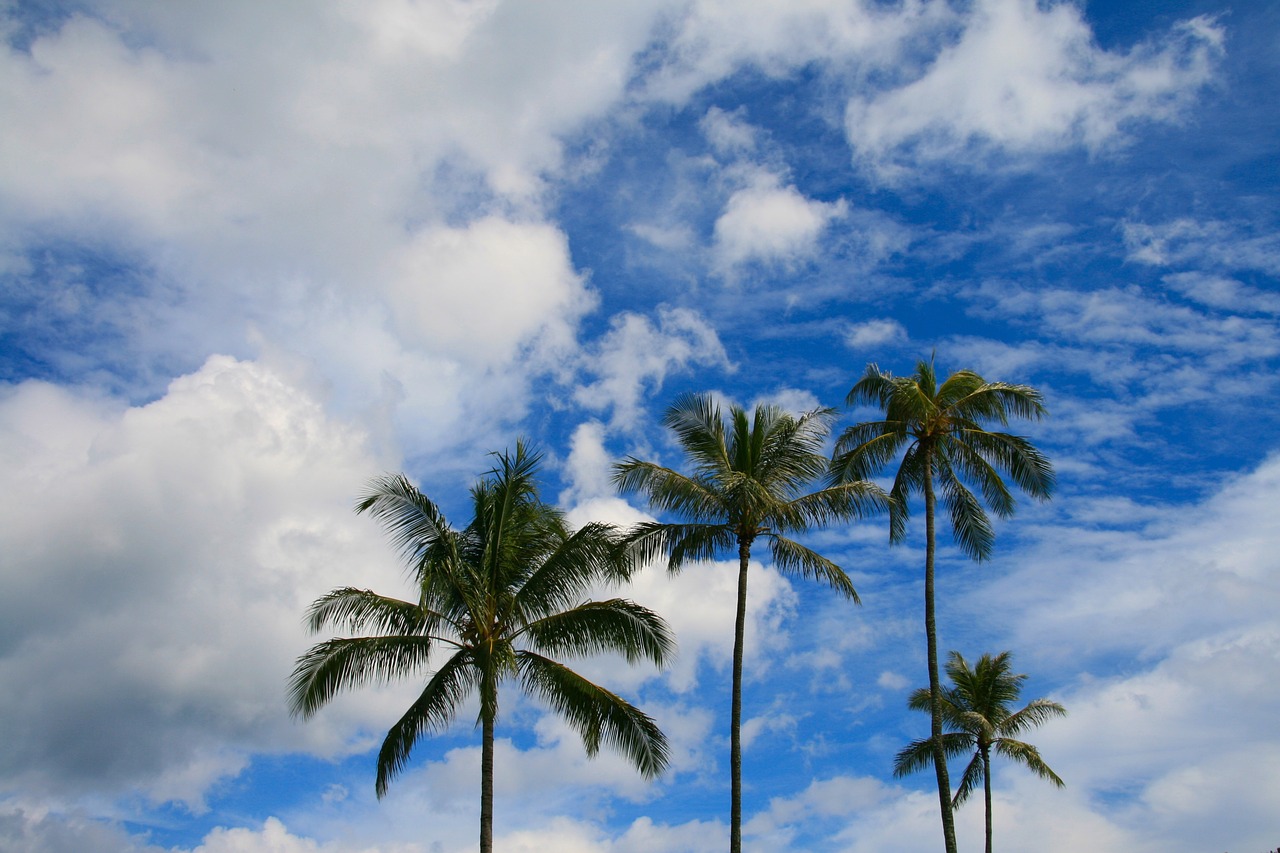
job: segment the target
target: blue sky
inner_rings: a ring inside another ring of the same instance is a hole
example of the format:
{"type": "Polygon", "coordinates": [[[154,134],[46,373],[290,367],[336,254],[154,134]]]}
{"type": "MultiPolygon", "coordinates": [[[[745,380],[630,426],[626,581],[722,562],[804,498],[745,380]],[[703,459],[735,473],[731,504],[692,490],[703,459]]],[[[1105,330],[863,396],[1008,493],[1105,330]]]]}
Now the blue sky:
{"type": "MultiPolygon", "coordinates": [[[[999,524],[995,557],[975,566],[944,542],[939,569],[941,645],[969,656],[1012,649],[1029,697],[1051,696],[1071,712],[1031,736],[1068,787],[1058,791],[1012,766],[995,770],[996,839],[1006,849],[1258,852],[1275,846],[1280,785],[1280,548],[1276,373],[1279,352],[1280,12],[1264,3],[855,2],[486,0],[181,4],[136,0],[28,3],[0,2],[0,662],[0,847],[21,851],[451,853],[475,848],[480,751],[469,708],[449,734],[424,741],[384,801],[373,799],[374,748],[416,691],[412,682],[349,695],[303,724],[288,717],[284,683],[310,639],[300,621],[308,602],[341,584],[407,596],[402,572],[375,523],[350,511],[365,482],[383,471],[405,471],[461,525],[468,485],[522,435],[546,452],[544,492],[578,521],[636,522],[648,509],[611,491],[608,466],[629,454],[680,464],[660,414],[680,392],[704,391],[743,405],[838,406],[869,361],[901,374],[922,358],[1042,389],[1051,417],[1018,427],[1054,459],[1058,493],[999,524]]],[[[851,573],[864,604],[855,609],[821,588],[753,564],[747,651],[745,844],[754,851],[920,852],[939,848],[931,778],[892,779],[892,754],[928,727],[905,699],[924,680],[920,532],[890,549],[883,518],[807,538],[851,573]]],[[[610,753],[589,761],[565,724],[511,690],[501,697],[496,828],[499,849],[610,853],[719,850],[728,832],[728,689],[733,573],[720,563],[640,574],[627,594],[666,615],[680,638],[680,656],[665,673],[591,660],[580,665],[653,713],[673,743],[672,769],[650,784],[610,753]]],[[[961,847],[982,843],[978,804],[958,812],[961,847]]]]}

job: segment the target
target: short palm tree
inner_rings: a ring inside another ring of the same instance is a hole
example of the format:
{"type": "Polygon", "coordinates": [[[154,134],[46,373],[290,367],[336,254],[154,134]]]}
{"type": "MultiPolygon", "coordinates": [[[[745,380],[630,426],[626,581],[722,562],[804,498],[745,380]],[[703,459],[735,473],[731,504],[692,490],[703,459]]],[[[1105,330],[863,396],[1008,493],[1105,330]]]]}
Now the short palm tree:
{"type": "Polygon", "coordinates": [[[594,756],[602,742],[623,752],[647,778],[658,776],[668,761],[667,741],[652,719],[612,692],[580,676],[555,658],[607,652],[663,665],[675,646],[666,622],[649,610],[623,598],[592,602],[585,597],[594,585],[626,578],[616,529],[596,523],[569,532],[559,510],[540,501],[535,480],[539,459],[518,442],[515,454],[497,454],[498,465],[472,489],[473,520],[462,531],[452,529],[439,509],[402,476],[376,478],[356,508],[381,520],[411,570],[418,598],[408,602],[356,588],[339,588],[315,601],[307,614],[310,630],[344,629],[355,635],[321,642],[299,658],[289,684],[293,712],[307,718],[342,690],[423,673],[428,676],[422,693],[386,736],[377,759],[376,793],[383,797],[390,781],[404,766],[419,735],[446,730],[468,696],[478,691],[482,737],[480,850],[492,851],[494,727],[498,717],[499,683],[511,677],[562,715],[580,732],[588,753],[594,756]]]}
{"type": "MultiPolygon", "coordinates": [[[[972,670],[960,653],[952,651],[945,669],[953,685],[944,690],[940,700],[945,731],[941,738],[942,750],[949,758],[973,752],[952,802],[956,808],[969,797],[979,782],[983,782],[985,798],[986,853],[992,853],[992,807],[990,761],[992,750],[1025,766],[1042,778],[1061,788],[1065,783],[1042,759],[1036,747],[1014,738],[1023,732],[1041,725],[1050,718],[1064,716],[1067,712],[1061,704],[1045,699],[1035,699],[1017,712],[1010,710],[1018,702],[1025,675],[1011,673],[1011,653],[1007,651],[993,657],[985,653],[972,670]]],[[[933,763],[936,755],[930,738],[912,742],[895,757],[894,776],[902,777],[933,763]]],[[[927,713],[931,707],[930,691],[922,687],[911,695],[908,706],[927,713]]]]}
{"type": "Polygon", "coordinates": [[[847,405],[869,403],[883,410],[883,419],[851,426],[840,435],[832,467],[839,479],[860,481],[901,457],[890,495],[890,537],[896,543],[905,537],[911,495],[924,496],[926,539],[925,570],[925,621],[931,714],[931,734],[946,853],[956,853],[950,784],[941,744],[942,711],[937,652],[934,575],[936,545],[935,514],[938,488],[951,520],[955,540],[965,554],[980,562],[991,554],[995,536],[982,502],[1000,517],[1012,516],[1016,504],[1000,473],[1005,472],[1021,490],[1037,499],[1048,499],[1055,480],[1051,464],[1026,438],[987,429],[986,423],[1007,424],[1010,416],[1039,419],[1045,412],[1039,392],[1028,386],[986,381],[974,371],[958,370],[939,385],[932,360],[919,362],[914,375],[896,377],[871,364],[847,396],[847,405]],[[975,485],[982,500],[968,486],[975,485]]]}
{"type": "Polygon", "coordinates": [[[684,395],[667,410],[663,421],[674,433],[694,471],[690,475],[631,457],[615,466],[613,481],[622,492],[641,492],[656,510],[674,513],[684,519],[678,523],[653,522],[639,525],[628,535],[635,555],[641,562],[665,553],[670,573],[677,573],[687,561],[711,559],[727,551],[736,553],[739,562],[732,676],[731,729],[731,853],[741,851],[741,731],[743,650],[749,561],[754,541],[767,538],[775,566],[782,572],[824,582],[842,595],[858,601],[852,582],[838,565],[788,537],[812,528],[886,507],[884,491],[867,482],[849,480],[812,491],[806,490],[829,472],[823,450],[834,412],[825,408],[795,417],[772,405],[759,405],[750,416],[738,406],[731,407],[727,425],[718,405],[708,395],[684,395]]]}

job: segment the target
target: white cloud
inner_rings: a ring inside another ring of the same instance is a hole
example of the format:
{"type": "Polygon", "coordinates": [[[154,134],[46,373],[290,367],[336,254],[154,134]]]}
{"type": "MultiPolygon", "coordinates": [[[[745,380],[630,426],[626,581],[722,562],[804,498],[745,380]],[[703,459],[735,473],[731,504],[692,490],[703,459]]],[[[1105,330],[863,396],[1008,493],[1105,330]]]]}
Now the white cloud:
{"type": "Polygon", "coordinates": [[[852,4],[835,0],[804,0],[783,4],[765,0],[697,0],[671,22],[674,31],[665,44],[664,62],[643,78],[643,93],[646,98],[681,103],[702,87],[727,76],[746,65],[778,78],[812,63],[829,63],[838,67],[856,63],[883,68],[897,58],[905,43],[920,31],[930,31],[951,15],[945,4],[913,1],[886,7],[876,4],[852,4]]]}
{"type": "Polygon", "coordinates": [[[596,300],[573,269],[564,235],[559,230],[544,224],[525,225],[487,217],[462,228],[432,228],[417,236],[403,251],[395,265],[391,287],[393,314],[402,341],[432,353],[454,354],[488,365],[508,363],[524,348],[539,340],[553,353],[562,353],[573,344],[573,329],[579,316],[595,307],[596,300]]]}
{"type": "Polygon", "coordinates": [[[1178,25],[1160,41],[1142,45],[1125,54],[1100,50],[1077,5],[1066,3],[1043,4],[1030,0],[984,0],[974,4],[955,41],[944,47],[921,77],[899,88],[849,101],[845,129],[858,159],[890,176],[900,174],[899,166],[912,161],[945,161],[950,165],[963,164],[996,148],[1004,152],[1042,152],[1080,144],[1093,152],[1122,138],[1125,127],[1138,120],[1173,121],[1203,86],[1212,80],[1223,49],[1224,30],[1208,19],[1198,18],[1178,25]]]}
{"type": "Polygon", "coordinates": [[[645,391],[660,389],[667,374],[686,370],[694,366],[729,366],[727,356],[714,329],[696,312],[689,309],[660,306],[657,312],[657,326],[646,316],[628,312],[613,317],[610,329],[600,340],[595,352],[589,352],[584,359],[584,369],[599,378],[577,389],[574,399],[588,408],[597,411],[612,407],[611,426],[634,430],[641,428],[640,408],[645,391]]]}
{"type": "Polygon", "coordinates": [[[865,321],[851,325],[845,332],[845,343],[850,349],[865,350],[879,348],[887,344],[905,342],[908,337],[906,329],[896,320],[886,318],[865,321]]]}
{"type": "Polygon", "coordinates": [[[1280,314],[1280,297],[1273,293],[1264,292],[1234,279],[1200,273],[1188,272],[1168,275],[1165,280],[1175,291],[1204,306],[1244,314],[1266,313],[1271,314],[1280,314]]]}
{"type": "Polygon", "coordinates": [[[756,129],[745,120],[745,110],[741,109],[731,112],[713,106],[704,115],[698,125],[714,150],[721,154],[736,154],[748,152],[756,146],[756,129]]]}
{"type": "Polygon", "coordinates": [[[816,249],[819,236],[831,221],[845,215],[847,206],[843,200],[829,203],[806,198],[793,186],[781,186],[776,177],[762,173],[749,185],[730,196],[714,227],[714,250],[718,269],[726,274],[735,267],[751,261],[790,263],[806,257],[816,249]]]}
{"type": "Polygon", "coordinates": [[[300,624],[305,604],[330,588],[350,582],[396,589],[400,575],[374,527],[349,511],[352,499],[381,464],[367,453],[360,433],[328,420],[313,400],[257,365],[214,356],[199,372],[174,381],[165,397],[143,407],[124,409],[35,382],[16,386],[0,402],[0,469],[6,486],[0,534],[4,554],[0,675],[5,683],[27,685],[0,697],[0,716],[25,734],[0,748],[0,786],[58,798],[139,789],[155,800],[180,799],[198,809],[208,784],[243,767],[249,752],[308,746],[331,755],[349,748],[350,727],[387,701],[377,691],[335,706],[333,714],[303,728],[290,723],[284,703],[285,677],[308,641],[300,624]]]}
{"type": "Polygon", "coordinates": [[[1257,270],[1274,275],[1280,272],[1280,237],[1273,233],[1255,234],[1252,223],[1215,220],[1204,221],[1184,217],[1156,224],[1128,221],[1121,223],[1122,235],[1132,261],[1154,266],[1207,267],[1229,270],[1257,270]]]}

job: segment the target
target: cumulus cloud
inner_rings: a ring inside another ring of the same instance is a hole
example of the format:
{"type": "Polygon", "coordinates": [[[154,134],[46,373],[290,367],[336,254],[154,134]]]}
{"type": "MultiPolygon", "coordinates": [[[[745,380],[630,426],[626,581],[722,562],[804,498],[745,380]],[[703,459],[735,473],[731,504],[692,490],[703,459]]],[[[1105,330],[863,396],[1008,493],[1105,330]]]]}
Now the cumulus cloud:
{"type": "Polygon", "coordinates": [[[845,343],[849,348],[857,350],[867,350],[880,348],[887,344],[905,342],[908,336],[905,328],[894,319],[876,319],[853,324],[845,331],[845,343]]]}
{"type": "Polygon", "coordinates": [[[726,274],[739,265],[753,261],[788,264],[800,260],[815,250],[819,236],[831,221],[845,215],[847,208],[845,201],[823,202],[807,198],[793,186],[782,186],[775,176],[759,175],[750,185],[731,194],[714,226],[714,252],[718,269],[726,274]]]}
{"type": "Polygon", "coordinates": [[[964,164],[995,149],[1005,152],[1045,152],[1076,145],[1095,151],[1122,138],[1126,126],[1141,120],[1172,121],[1212,78],[1223,50],[1224,32],[1217,23],[1204,17],[1182,22],[1162,38],[1124,53],[1105,51],[1096,44],[1079,8],[1071,3],[1040,4],[1032,0],[983,0],[965,17],[953,42],[944,47],[920,77],[903,86],[849,100],[845,129],[856,159],[891,177],[906,163],[947,161],[950,165],[964,164]]]}
{"type": "Polygon", "coordinates": [[[425,351],[456,355],[488,365],[505,363],[537,340],[554,353],[562,353],[573,344],[573,328],[579,316],[595,307],[595,299],[573,267],[563,232],[546,224],[524,225],[492,217],[475,221],[464,228],[432,228],[417,236],[400,254],[391,283],[392,308],[400,339],[425,351]]]}
{"type": "Polygon", "coordinates": [[[348,509],[364,480],[380,468],[358,432],[327,419],[312,399],[257,365],[214,356],[199,372],[174,381],[165,397],[143,407],[124,408],[33,381],[9,390],[0,404],[5,509],[0,534],[5,554],[0,678],[26,687],[0,697],[0,716],[25,734],[0,748],[0,786],[60,797],[141,790],[156,801],[181,800],[198,808],[209,783],[244,766],[248,752],[307,746],[332,754],[348,749],[349,724],[380,704],[373,694],[338,707],[330,720],[302,729],[291,724],[284,706],[284,679],[306,642],[299,620],[308,600],[344,582],[394,587],[400,574],[389,561],[368,556],[385,551],[375,533],[348,509]]]}

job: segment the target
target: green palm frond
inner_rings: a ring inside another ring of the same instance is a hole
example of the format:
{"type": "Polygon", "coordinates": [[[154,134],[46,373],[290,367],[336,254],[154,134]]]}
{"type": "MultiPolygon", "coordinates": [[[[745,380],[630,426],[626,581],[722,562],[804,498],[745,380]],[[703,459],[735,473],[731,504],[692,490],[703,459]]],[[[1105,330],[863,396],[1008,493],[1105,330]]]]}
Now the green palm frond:
{"type": "Polygon", "coordinates": [[[944,505],[951,520],[955,540],[961,551],[974,560],[981,562],[989,556],[994,546],[994,531],[981,503],[956,475],[947,458],[940,457],[937,474],[942,488],[944,505]]]}
{"type": "Polygon", "coordinates": [[[378,755],[375,788],[376,796],[380,799],[386,794],[390,782],[404,767],[418,737],[427,732],[439,733],[445,731],[454,718],[459,707],[466,698],[478,685],[478,673],[469,650],[463,649],[455,653],[436,671],[414,703],[391,728],[385,738],[378,755]]]}
{"type": "Polygon", "coordinates": [[[314,634],[330,627],[352,633],[362,632],[383,635],[407,635],[431,633],[433,621],[442,617],[434,613],[425,613],[418,604],[382,596],[372,592],[348,587],[334,590],[318,599],[309,608],[306,615],[307,628],[314,634]]]}
{"type": "Polygon", "coordinates": [[[995,748],[998,753],[1015,761],[1028,768],[1038,776],[1052,783],[1057,787],[1065,787],[1065,782],[1052,770],[1045,764],[1036,748],[1029,744],[1019,741],[1003,738],[995,743],[995,748]]]}
{"type": "Polygon", "coordinates": [[[975,452],[987,459],[995,466],[1007,472],[1019,489],[1038,500],[1046,500],[1051,496],[1055,483],[1054,470],[1049,460],[1025,437],[982,430],[965,430],[956,436],[975,452]]]}
{"type": "Polygon", "coordinates": [[[773,515],[774,527],[780,533],[799,532],[845,520],[864,518],[889,509],[890,504],[889,497],[878,485],[864,480],[852,480],[833,484],[814,492],[802,495],[778,507],[773,515]]]}
{"type": "Polygon", "coordinates": [[[629,572],[620,534],[612,525],[592,521],[557,543],[547,543],[552,549],[541,558],[541,562],[533,561],[528,577],[521,580],[515,593],[514,607],[520,612],[522,621],[530,621],[572,606],[580,601],[593,585],[600,581],[617,582],[625,579],[629,572]]]}
{"type": "Polygon", "coordinates": [[[965,769],[952,799],[953,806],[957,807],[966,801],[975,790],[982,786],[986,775],[981,752],[979,751],[973,754],[965,769]]]}
{"type": "Polygon", "coordinates": [[[340,691],[364,686],[373,683],[384,683],[411,675],[425,667],[435,644],[435,638],[423,636],[376,636],[355,638],[336,638],[316,645],[299,658],[289,681],[289,702],[293,715],[309,718],[340,691]]]}
{"type": "Polygon", "coordinates": [[[668,555],[668,571],[674,574],[678,572],[688,560],[712,559],[736,543],[733,529],[725,524],[670,524],[658,522],[645,522],[634,526],[622,538],[636,564],[644,564],[663,555],[668,555]]]}
{"type": "Polygon", "coordinates": [[[659,666],[666,666],[675,649],[675,639],[665,621],[651,610],[625,599],[586,602],[572,609],[550,615],[526,625],[520,632],[528,637],[532,647],[541,653],[577,657],[601,653],[618,653],[632,663],[645,659],[659,666]]]}
{"type": "MultiPolygon", "coordinates": [[[[893,772],[894,778],[902,778],[934,765],[934,756],[931,737],[914,741],[895,755],[893,772]]],[[[942,737],[944,755],[950,758],[965,754],[972,748],[970,741],[963,733],[944,733],[942,737]]]]}
{"type": "Polygon", "coordinates": [[[615,466],[611,481],[620,492],[627,493],[635,492],[643,495],[656,510],[674,513],[684,518],[695,519],[703,518],[723,511],[722,498],[713,482],[694,477],[690,477],[668,468],[630,457],[615,466]]]}
{"type": "Polygon", "coordinates": [[[446,554],[454,555],[456,548],[455,535],[437,506],[427,498],[403,475],[385,475],[371,481],[368,492],[356,503],[356,513],[369,513],[381,522],[391,538],[394,547],[410,566],[416,565],[427,552],[432,551],[432,560],[439,560],[446,554]]]}
{"type": "Polygon", "coordinates": [[[777,569],[784,574],[802,577],[824,583],[857,604],[861,603],[850,578],[838,565],[808,548],[790,539],[780,536],[771,536],[769,543],[774,564],[777,569]]]}
{"type": "Polygon", "coordinates": [[[939,451],[945,455],[947,463],[959,479],[976,485],[982,494],[984,503],[999,517],[1007,518],[1013,515],[1015,508],[1014,498],[998,472],[985,457],[955,435],[940,443],[939,451]]]}
{"type": "Polygon", "coordinates": [[[541,698],[572,725],[581,735],[588,755],[596,755],[602,743],[614,747],[631,761],[646,778],[655,778],[665,769],[669,760],[669,749],[665,737],[651,718],[613,693],[593,683],[559,663],[527,650],[519,653],[519,676],[526,691],[541,698]]]}
{"type": "Polygon", "coordinates": [[[692,461],[697,472],[713,476],[719,472],[732,468],[723,420],[719,407],[709,395],[685,394],[677,398],[664,415],[664,424],[676,434],[678,442],[692,461]]]}
{"type": "Polygon", "coordinates": [[[1018,712],[1011,714],[1003,720],[999,728],[1001,736],[1006,737],[1014,736],[1030,729],[1039,727],[1052,718],[1066,716],[1066,710],[1061,704],[1045,699],[1037,699],[1030,703],[1018,712]]]}

